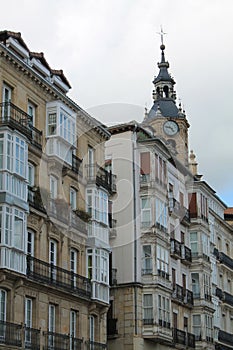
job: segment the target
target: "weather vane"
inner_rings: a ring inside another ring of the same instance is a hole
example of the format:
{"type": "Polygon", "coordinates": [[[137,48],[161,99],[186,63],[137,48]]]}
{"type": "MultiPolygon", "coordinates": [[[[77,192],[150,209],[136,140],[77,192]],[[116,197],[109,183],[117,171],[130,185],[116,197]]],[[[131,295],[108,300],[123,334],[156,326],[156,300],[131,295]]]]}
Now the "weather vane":
{"type": "Polygon", "coordinates": [[[157,34],[159,34],[161,37],[161,44],[164,45],[163,41],[164,35],[168,34],[164,32],[161,24],[161,28],[159,33],[158,31],[157,34]]]}

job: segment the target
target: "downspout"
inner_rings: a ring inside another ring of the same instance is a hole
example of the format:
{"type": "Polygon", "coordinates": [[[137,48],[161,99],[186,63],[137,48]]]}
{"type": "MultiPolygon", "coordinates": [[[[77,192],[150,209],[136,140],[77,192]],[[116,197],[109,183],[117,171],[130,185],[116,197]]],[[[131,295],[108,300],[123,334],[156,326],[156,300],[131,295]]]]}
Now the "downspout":
{"type": "Polygon", "coordinates": [[[139,334],[138,333],[137,320],[138,307],[137,309],[137,296],[138,298],[137,292],[137,288],[136,284],[137,280],[137,228],[136,221],[137,215],[136,204],[137,206],[136,197],[136,181],[135,174],[136,176],[135,167],[135,163],[136,137],[137,135],[136,130],[137,126],[135,124],[133,134],[132,160],[133,162],[133,177],[132,181],[133,185],[133,214],[134,226],[133,224],[134,230],[134,313],[135,331],[135,335],[139,334]]]}

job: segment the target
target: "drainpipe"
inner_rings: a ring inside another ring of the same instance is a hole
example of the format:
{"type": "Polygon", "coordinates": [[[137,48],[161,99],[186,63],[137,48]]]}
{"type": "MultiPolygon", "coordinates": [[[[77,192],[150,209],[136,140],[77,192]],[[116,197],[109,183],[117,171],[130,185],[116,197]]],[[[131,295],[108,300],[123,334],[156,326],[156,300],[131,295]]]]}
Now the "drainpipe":
{"type": "Polygon", "coordinates": [[[136,131],[137,127],[135,124],[133,134],[132,160],[133,162],[133,176],[132,180],[133,188],[133,214],[134,226],[133,224],[134,230],[134,313],[135,331],[135,335],[139,334],[138,333],[137,320],[138,307],[137,309],[137,296],[138,298],[137,291],[136,283],[137,281],[137,228],[136,221],[137,215],[136,204],[137,206],[136,197],[136,183],[135,160],[136,140],[137,135],[136,131]]]}

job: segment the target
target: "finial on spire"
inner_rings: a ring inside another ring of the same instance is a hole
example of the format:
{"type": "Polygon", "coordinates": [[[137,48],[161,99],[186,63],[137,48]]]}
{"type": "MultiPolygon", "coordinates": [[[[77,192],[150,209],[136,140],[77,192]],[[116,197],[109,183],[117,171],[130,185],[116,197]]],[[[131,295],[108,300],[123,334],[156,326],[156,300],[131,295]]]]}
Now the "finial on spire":
{"type": "Polygon", "coordinates": [[[164,50],[165,48],[164,42],[163,41],[164,35],[168,34],[164,32],[161,24],[160,28],[161,26],[160,32],[157,32],[157,34],[159,34],[161,38],[161,50],[164,50]]]}

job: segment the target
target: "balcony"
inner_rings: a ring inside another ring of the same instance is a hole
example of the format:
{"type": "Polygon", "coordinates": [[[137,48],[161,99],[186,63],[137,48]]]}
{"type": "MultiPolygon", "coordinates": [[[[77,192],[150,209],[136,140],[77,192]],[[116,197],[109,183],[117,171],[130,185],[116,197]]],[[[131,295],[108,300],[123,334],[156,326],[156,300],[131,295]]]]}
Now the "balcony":
{"type": "Polygon", "coordinates": [[[117,335],[118,334],[117,325],[117,319],[110,318],[108,319],[107,320],[107,335],[112,337],[113,336],[117,335]]]}
{"type": "Polygon", "coordinates": [[[41,149],[42,149],[42,132],[37,129],[31,125],[30,126],[31,118],[26,112],[25,112],[10,102],[4,102],[0,103],[0,125],[3,126],[7,126],[11,128],[11,129],[15,129],[27,136],[29,140],[30,140],[32,144],[41,149]]]}
{"type": "Polygon", "coordinates": [[[35,258],[27,254],[27,269],[26,274],[29,279],[32,279],[40,283],[46,284],[63,289],[66,292],[75,294],[82,298],[87,299],[91,299],[91,281],[87,278],[72,272],[53,265],[35,258]]]}
{"type": "Polygon", "coordinates": [[[40,349],[40,330],[27,327],[25,327],[25,349],[41,350],[40,349]]]}
{"type": "Polygon", "coordinates": [[[219,331],[218,336],[218,340],[221,342],[231,346],[233,346],[233,338],[232,333],[228,333],[224,331],[220,330],[219,331]]]}
{"type": "Polygon", "coordinates": [[[101,186],[107,190],[110,194],[112,194],[116,192],[116,175],[113,175],[111,171],[109,172],[97,164],[88,164],[86,165],[87,171],[87,178],[88,182],[95,182],[97,186],[101,186]]]}
{"type": "Polygon", "coordinates": [[[109,220],[110,236],[109,238],[115,238],[117,233],[116,231],[117,221],[118,220],[113,219],[113,217],[112,213],[109,213],[108,216],[109,220]]]}
{"type": "Polygon", "coordinates": [[[185,331],[174,328],[173,331],[173,340],[175,344],[180,344],[185,346],[185,345],[192,348],[195,348],[195,335],[190,333],[185,332],[185,331]]]}
{"type": "Polygon", "coordinates": [[[219,258],[218,258],[220,262],[221,263],[225,265],[231,269],[233,269],[233,259],[229,257],[229,256],[222,252],[219,252],[219,258]]]}
{"type": "Polygon", "coordinates": [[[3,344],[9,346],[14,346],[21,347],[22,345],[22,327],[20,324],[16,324],[8,322],[0,321],[0,344],[3,344]]]}
{"type": "Polygon", "coordinates": [[[43,332],[44,337],[45,339],[45,343],[44,350],[81,350],[82,343],[82,339],[74,338],[69,336],[69,335],[52,332],[43,332]]]}
{"type": "Polygon", "coordinates": [[[96,342],[92,341],[88,341],[86,342],[87,348],[85,349],[90,350],[100,350],[107,349],[107,344],[96,342]]]}
{"type": "Polygon", "coordinates": [[[171,256],[177,259],[180,258],[181,258],[181,243],[179,242],[175,239],[172,239],[170,240],[171,244],[171,256]]]}
{"type": "Polygon", "coordinates": [[[181,206],[180,211],[180,215],[181,223],[184,225],[189,225],[190,223],[190,213],[189,209],[185,208],[186,207],[181,206]]]}
{"type": "Polygon", "coordinates": [[[219,297],[220,300],[222,300],[222,302],[230,305],[233,306],[233,295],[230,294],[230,293],[223,291],[219,288],[217,286],[216,291],[216,296],[219,297]]]}
{"type": "Polygon", "coordinates": [[[181,259],[183,263],[189,265],[187,264],[191,264],[192,260],[192,256],[191,249],[186,246],[183,243],[181,246],[181,259]]]}
{"type": "Polygon", "coordinates": [[[192,307],[194,303],[193,298],[193,292],[177,284],[176,284],[173,289],[172,297],[174,300],[176,302],[184,304],[190,307],[192,307]]]}
{"type": "Polygon", "coordinates": [[[168,195],[169,197],[169,213],[172,214],[172,212],[175,216],[180,217],[180,212],[181,206],[179,202],[173,197],[173,193],[171,192],[170,191],[168,195]]]}

